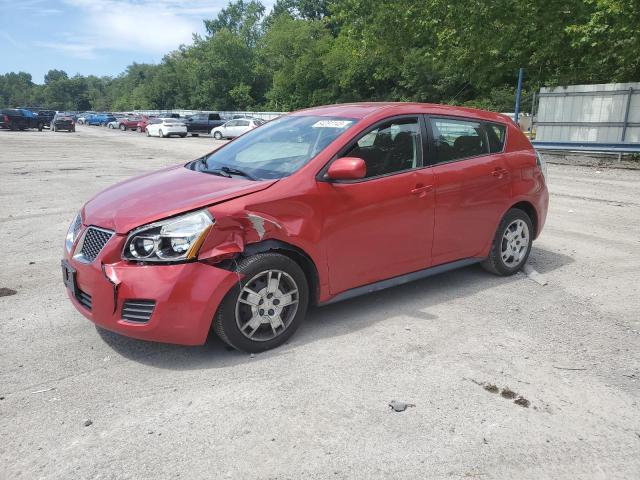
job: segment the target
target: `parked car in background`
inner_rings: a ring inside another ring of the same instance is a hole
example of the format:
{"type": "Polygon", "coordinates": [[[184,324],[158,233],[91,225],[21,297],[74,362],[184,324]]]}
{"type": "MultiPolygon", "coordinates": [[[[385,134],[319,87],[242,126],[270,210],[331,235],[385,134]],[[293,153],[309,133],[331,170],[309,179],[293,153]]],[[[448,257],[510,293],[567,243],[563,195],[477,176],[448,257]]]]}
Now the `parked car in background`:
{"type": "Polygon", "coordinates": [[[3,128],[13,130],[23,130],[32,128],[36,128],[41,132],[44,126],[44,125],[36,115],[29,111],[24,109],[4,109],[0,111],[0,128],[3,128]]]}
{"type": "Polygon", "coordinates": [[[60,112],[55,114],[51,121],[50,126],[51,131],[54,132],[65,130],[69,132],[75,132],[75,122],[72,115],[64,112],[60,112]]]}
{"type": "Polygon", "coordinates": [[[119,125],[120,130],[124,131],[131,130],[135,130],[140,122],[144,117],[132,115],[127,117],[120,120],[119,125]]]}
{"type": "Polygon", "coordinates": [[[85,125],[102,126],[106,126],[108,123],[116,120],[115,116],[105,113],[101,113],[99,114],[95,114],[88,116],[85,120],[85,125]]]}
{"type": "Polygon", "coordinates": [[[114,116],[115,120],[111,121],[106,124],[106,127],[112,129],[117,129],[120,127],[120,123],[127,118],[125,115],[120,114],[116,114],[112,116],[114,116]]]}
{"type": "Polygon", "coordinates": [[[149,121],[146,127],[147,136],[157,136],[161,138],[173,136],[179,136],[183,138],[187,136],[187,128],[185,124],[177,119],[173,118],[156,118],[149,121]]]}
{"type": "Polygon", "coordinates": [[[81,112],[77,114],[76,119],[76,123],[81,125],[86,123],[87,118],[91,116],[96,114],[97,113],[92,111],[89,111],[85,112],[81,112]]]}
{"type": "Polygon", "coordinates": [[[197,136],[200,134],[208,134],[215,128],[225,123],[225,122],[218,113],[200,113],[187,118],[186,123],[188,132],[193,136],[197,136]]]}
{"type": "Polygon", "coordinates": [[[544,227],[549,201],[544,164],[527,138],[511,120],[496,113],[451,106],[410,103],[362,103],[311,108],[279,117],[198,159],[120,183],[97,194],[82,207],[69,226],[61,269],[69,298],[77,310],[100,327],[139,339],[193,345],[203,344],[212,330],[231,347],[250,352],[268,350],[286,342],[305,318],[309,304],[325,305],[476,263],[496,275],[515,275],[526,263],[533,243],[544,227]]]}
{"type": "Polygon", "coordinates": [[[143,116],[141,120],[137,123],[136,130],[137,132],[141,133],[146,132],[146,128],[151,119],[152,120],[156,118],[157,117],[148,116],[150,117],[144,116],[143,116]]]}
{"type": "Polygon", "coordinates": [[[37,116],[41,124],[45,127],[50,127],[52,119],[53,119],[56,114],[56,112],[52,110],[41,110],[37,112],[37,116]]]}
{"type": "Polygon", "coordinates": [[[264,121],[258,119],[243,118],[226,121],[223,125],[211,129],[210,136],[211,136],[218,140],[226,138],[234,138],[243,134],[265,123],[264,121]]]}

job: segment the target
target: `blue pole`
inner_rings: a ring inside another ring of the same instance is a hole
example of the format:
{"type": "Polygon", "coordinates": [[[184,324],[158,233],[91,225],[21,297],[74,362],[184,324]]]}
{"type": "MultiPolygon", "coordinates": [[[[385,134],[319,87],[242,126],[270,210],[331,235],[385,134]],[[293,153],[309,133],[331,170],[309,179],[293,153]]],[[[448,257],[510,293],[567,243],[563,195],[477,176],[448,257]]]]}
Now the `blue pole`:
{"type": "Polygon", "coordinates": [[[524,68],[520,67],[519,71],[518,80],[517,91],[516,95],[515,112],[514,117],[516,124],[520,125],[519,124],[520,105],[521,101],[522,85],[524,73],[524,68]]]}

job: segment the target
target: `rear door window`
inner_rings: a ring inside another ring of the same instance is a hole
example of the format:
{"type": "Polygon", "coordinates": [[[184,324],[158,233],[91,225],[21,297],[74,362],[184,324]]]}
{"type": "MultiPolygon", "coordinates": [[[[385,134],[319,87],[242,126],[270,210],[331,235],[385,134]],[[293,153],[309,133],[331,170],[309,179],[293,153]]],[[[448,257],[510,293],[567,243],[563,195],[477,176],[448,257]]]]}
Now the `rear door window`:
{"type": "Polygon", "coordinates": [[[430,118],[433,135],[433,142],[437,156],[437,163],[443,163],[488,154],[489,148],[487,137],[483,123],[474,121],[443,118],[430,118]]]}

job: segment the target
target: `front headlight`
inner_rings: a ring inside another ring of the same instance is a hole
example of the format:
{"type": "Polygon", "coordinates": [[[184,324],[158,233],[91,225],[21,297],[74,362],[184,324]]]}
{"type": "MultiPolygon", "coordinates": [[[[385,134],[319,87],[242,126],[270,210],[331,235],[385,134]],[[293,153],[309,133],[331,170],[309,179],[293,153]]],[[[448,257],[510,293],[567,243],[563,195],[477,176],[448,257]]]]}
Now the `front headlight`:
{"type": "Polygon", "coordinates": [[[81,230],[82,222],[82,218],[79,212],[74,218],[69,227],[67,233],[65,241],[65,245],[66,251],[70,253],[73,246],[81,230]]]}
{"type": "Polygon", "coordinates": [[[201,245],[214,222],[208,211],[204,210],[157,222],[137,228],[129,234],[122,253],[123,259],[127,260],[147,262],[175,262],[189,260],[195,258],[201,245]]]}

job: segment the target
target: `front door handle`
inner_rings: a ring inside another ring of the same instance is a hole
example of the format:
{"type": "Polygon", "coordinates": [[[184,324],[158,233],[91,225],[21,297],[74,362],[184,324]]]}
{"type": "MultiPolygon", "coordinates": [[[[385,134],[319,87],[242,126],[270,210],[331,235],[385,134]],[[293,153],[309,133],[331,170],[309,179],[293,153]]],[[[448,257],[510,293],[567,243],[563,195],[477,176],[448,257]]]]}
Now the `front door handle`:
{"type": "Polygon", "coordinates": [[[433,185],[416,185],[416,187],[411,190],[411,194],[417,195],[424,196],[425,193],[429,192],[433,189],[433,185]]]}

